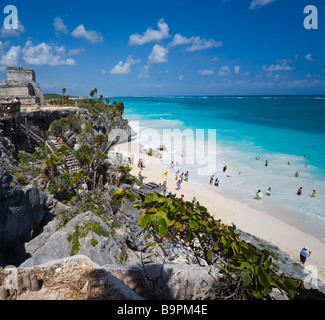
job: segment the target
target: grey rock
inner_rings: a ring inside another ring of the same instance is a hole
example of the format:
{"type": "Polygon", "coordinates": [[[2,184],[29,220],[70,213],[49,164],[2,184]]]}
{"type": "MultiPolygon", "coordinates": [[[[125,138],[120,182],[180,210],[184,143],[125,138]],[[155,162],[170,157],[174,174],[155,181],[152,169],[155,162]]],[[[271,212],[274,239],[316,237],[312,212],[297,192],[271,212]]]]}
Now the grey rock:
{"type": "Polygon", "coordinates": [[[88,223],[97,222],[108,235],[109,236],[99,235],[91,231],[84,237],[79,236],[80,248],[79,254],[83,254],[87,256],[95,262],[101,265],[119,262],[121,257],[122,251],[112,235],[112,230],[98,217],[89,211],[78,215],[70,221],[68,222],[66,226],[58,230],[54,231],[54,221],[44,228],[43,233],[29,242],[25,244],[25,250],[31,257],[20,266],[30,266],[37,262],[41,259],[40,255],[45,258],[58,259],[70,256],[72,247],[72,243],[67,240],[73,234],[77,225],[81,228],[84,223],[88,223]],[[92,243],[92,239],[97,239],[97,244],[92,243]]]}

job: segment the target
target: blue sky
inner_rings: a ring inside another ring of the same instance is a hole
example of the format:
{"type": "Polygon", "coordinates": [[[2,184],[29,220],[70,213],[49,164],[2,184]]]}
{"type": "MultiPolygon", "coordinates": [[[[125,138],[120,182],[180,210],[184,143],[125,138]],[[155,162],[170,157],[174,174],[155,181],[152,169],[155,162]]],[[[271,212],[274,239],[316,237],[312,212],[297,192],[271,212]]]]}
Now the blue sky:
{"type": "Polygon", "coordinates": [[[127,1],[41,1],[12,1],[0,2],[0,11],[8,4],[17,6],[19,17],[19,29],[9,32],[2,27],[0,34],[0,76],[2,81],[6,80],[5,65],[32,67],[44,92],[60,92],[64,86],[70,95],[88,95],[96,86],[99,94],[106,96],[194,95],[210,95],[325,94],[325,3],[321,0],[176,0],[155,1],[151,0],[127,1]],[[306,16],[303,11],[306,5],[315,5],[318,10],[318,30],[305,30],[303,23],[306,16]]]}

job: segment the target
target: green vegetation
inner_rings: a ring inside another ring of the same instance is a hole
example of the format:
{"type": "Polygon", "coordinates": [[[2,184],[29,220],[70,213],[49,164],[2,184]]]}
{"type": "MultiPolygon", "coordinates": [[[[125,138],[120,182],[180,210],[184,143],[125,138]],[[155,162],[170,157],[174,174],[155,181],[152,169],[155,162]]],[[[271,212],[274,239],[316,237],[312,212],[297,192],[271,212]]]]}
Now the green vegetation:
{"type": "Polygon", "coordinates": [[[152,193],[145,197],[145,202],[133,205],[142,211],[139,220],[139,225],[146,229],[153,235],[155,242],[148,243],[148,247],[155,245],[164,239],[182,245],[194,255],[198,262],[201,257],[211,265],[217,262],[222,264],[225,271],[225,278],[238,288],[233,299],[260,299],[271,293],[274,287],[287,293],[290,299],[299,299],[299,297],[309,295],[300,281],[283,275],[278,275],[279,267],[272,261],[277,258],[272,252],[265,249],[261,250],[248,243],[241,241],[239,236],[232,227],[221,224],[213,218],[203,206],[189,202],[184,203],[174,196],[165,197],[152,193]]]}
{"type": "MultiPolygon", "coordinates": [[[[76,255],[80,250],[80,248],[81,248],[79,239],[81,238],[85,238],[89,232],[92,232],[99,236],[105,237],[109,237],[110,233],[103,228],[98,222],[85,222],[81,225],[77,225],[75,226],[75,230],[72,234],[67,237],[67,240],[72,243],[72,247],[70,252],[70,256],[76,255]]],[[[98,240],[93,237],[92,237],[91,241],[91,245],[95,247],[98,242],[98,240]]]]}

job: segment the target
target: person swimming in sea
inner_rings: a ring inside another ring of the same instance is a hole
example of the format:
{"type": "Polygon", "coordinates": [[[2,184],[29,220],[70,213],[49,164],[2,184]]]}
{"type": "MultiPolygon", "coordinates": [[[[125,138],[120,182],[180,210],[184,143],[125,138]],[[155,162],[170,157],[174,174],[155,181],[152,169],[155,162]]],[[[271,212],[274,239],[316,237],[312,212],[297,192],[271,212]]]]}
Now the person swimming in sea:
{"type": "Polygon", "coordinates": [[[261,190],[258,190],[254,199],[259,200],[263,199],[262,198],[263,192],[262,194],[261,190]]]}
{"type": "Polygon", "coordinates": [[[316,196],[316,191],[314,189],[313,192],[311,196],[311,197],[315,198],[316,196]]]}
{"type": "Polygon", "coordinates": [[[297,171],[296,170],[295,177],[299,177],[299,172],[297,171]]]}

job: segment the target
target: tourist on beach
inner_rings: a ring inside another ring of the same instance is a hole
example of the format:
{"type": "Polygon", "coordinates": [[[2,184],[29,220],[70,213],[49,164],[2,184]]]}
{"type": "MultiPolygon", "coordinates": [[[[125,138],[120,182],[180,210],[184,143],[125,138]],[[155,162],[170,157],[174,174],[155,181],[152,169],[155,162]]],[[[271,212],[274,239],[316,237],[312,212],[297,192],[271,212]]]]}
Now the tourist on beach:
{"type": "Polygon", "coordinates": [[[181,182],[179,179],[177,182],[177,186],[176,190],[180,190],[181,188],[181,182]]]}
{"type": "Polygon", "coordinates": [[[223,172],[226,172],[227,171],[227,167],[226,164],[223,168],[223,172]]]}
{"type": "Polygon", "coordinates": [[[176,182],[178,179],[179,173],[179,169],[176,173],[175,178],[176,182]]]}
{"type": "Polygon", "coordinates": [[[238,229],[237,228],[234,222],[230,223],[232,224],[234,230],[238,229]]]}
{"type": "Polygon", "coordinates": [[[172,160],[170,167],[172,170],[174,167],[174,162],[172,160]]]}
{"type": "Polygon", "coordinates": [[[290,162],[288,162],[288,165],[290,165],[290,162]]]}
{"type": "Polygon", "coordinates": [[[219,179],[217,178],[216,177],[214,185],[218,187],[219,185],[219,179]]]}
{"type": "Polygon", "coordinates": [[[256,157],[256,160],[261,160],[261,158],[260,157],[256,157]]]}
{"type": "Polygon", "coordinates": [[[305,263],[307,259],[307,257],[309,257],[311,253],[311,250],[310,252],[308,247],[305,247],[301,250],[300,255],[300,260],[302,264],[306,264],[305,263]]]}
{"type": "Polygon", "coordinates": [[[183,182],[184,178],[184,174],[183,172],[180,176],[181,184],[183,182]]]}
{"type": "Polygon", "coordinates": [[[271,187],[269,187],[266,193],[266,196],[271,196],[271,190],[272,192],[271,187]]]}
{"type": "Polygon", "coordinates": [[[185,203],[184,196],[184,194],[181,194],[181,200],[184,204],[185,203]]]}
{"type": "Polygon", "coordinates": [[[302,193],[302,188],[301,186],[298,190],[297,195],[299,195],[299,197],[302,193]]]}
{"type": "Polygon", "coordinates": [[[140,169],[141,160],[140,158],[138,161],[138,166],[140,169]]]}
{"type": "Polygon", "coordinates": [[[197,200],[195,196],[194,196],[192,200],[192,203],[195,204],[196,204],[197,200]]]}
{"type": "Polygon", "coordinates": [[[315,198],[316,196],[316,191],[314,189],[313,192],[311,196],[311,197],[315,198]]]}
{"type": "Polygon", "coordinates": [[[210,179],[210,185],[212,185],[214,180],[214,175],[212,175],[210,179]]]}
{"type": "Polygon", "coordinates": [[[139,178],[141,182],[144,182],[142,181],[148,177],[144,177],[142,174],[141,169],[139,172],[139,178]]]}
{"type": "Polygon", "coordinates": [[[265,162],[265,166],[268,166],[269,162],[267,159],[265,162]]]}
{"type": "Polygon", "coordinates": [[[295,177],[299,177],[299,172],[297,170],[295,173],[295,177]]]}
{"type": "Polygon", "coordinates": [[[263,192],[262,194],[261,190],[258,190],[254,199],[259,200],[263,199],[262,198],[263,192]]]}
{"type": "Polygon", "coordinates": [[[189,176],[189,172],[187,171],[185,174],[185,179],[183,180],[188,181],[189,176]]]}

